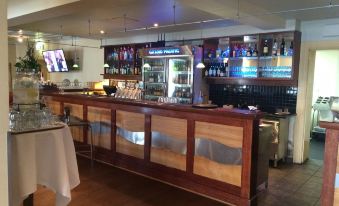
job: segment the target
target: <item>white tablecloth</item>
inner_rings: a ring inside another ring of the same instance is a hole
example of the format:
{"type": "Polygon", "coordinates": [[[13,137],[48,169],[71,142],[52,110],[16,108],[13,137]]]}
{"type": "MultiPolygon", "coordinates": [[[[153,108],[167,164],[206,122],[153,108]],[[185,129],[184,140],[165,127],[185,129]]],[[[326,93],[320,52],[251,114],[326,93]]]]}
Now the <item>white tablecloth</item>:
{"type": "Polygon", "coordinates": [[[71,189],[75,188],[80,182],[74,146],[73,140],[69,129],[66,125],[64,128],[38,132],[12,135],[9,135],[8,141],[9,145],[9,179],[10,205],[15,206],[20,205],[24,199],[37,190],[37,184],[43,185],[54,191],[56,194],[56,205],[59,206],[67,205],[71,200],[71,189]]]}

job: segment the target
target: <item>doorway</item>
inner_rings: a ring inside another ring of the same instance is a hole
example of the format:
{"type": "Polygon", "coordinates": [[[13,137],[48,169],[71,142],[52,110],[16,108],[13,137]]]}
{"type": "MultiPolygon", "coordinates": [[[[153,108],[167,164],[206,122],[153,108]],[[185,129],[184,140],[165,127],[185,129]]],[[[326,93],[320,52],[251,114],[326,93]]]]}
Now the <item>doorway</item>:
{"type": "Polygon", "coordinates": [[[315,57],[314,81],[313,84],[312,107],[311,118],[310,145],[310,149],[309,158],[312,159],[323,160],[324,149],[325,135],[325,130],[318,125],[319,121],[319,113],[322,112],[316,102],[320,102],[316,100],[326,101],[326,97],[335,96],[339,96],[339,84],[337,83],[339,79],[339,50],[316,50],[315,57]]]}

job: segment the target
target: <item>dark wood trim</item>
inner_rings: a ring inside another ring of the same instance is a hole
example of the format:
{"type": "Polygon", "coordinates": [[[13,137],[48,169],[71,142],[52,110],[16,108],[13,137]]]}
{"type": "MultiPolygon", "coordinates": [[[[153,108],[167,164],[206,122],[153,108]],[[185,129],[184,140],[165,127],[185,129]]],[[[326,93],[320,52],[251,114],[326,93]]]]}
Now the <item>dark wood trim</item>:
{"type": "Polygon", "coordinates": [[[257,120],[256,122],[247,120],[244,125],[243,143],[242,152],[242,160],[243,164],[242,164],[241,187],[241,198],[248,200],[252,198],[255,195],[256,191],[256,176],[257,171],[255,165],[256,167],[256,163],[252,156],[253,155],[257,154],[258,150],[257,149],[258,145],[259,131],[259,123],[257,120]]]}
{"type": "Polygon", "coordinates": [[[117,131],[116,122],[116,110],[111,110],[111,151],[114,155],[116,152],[116,129],[117,131]]]}
{"type": "Polygon", "coordinates": [[[321,205],[324,206],[332,206],[334,201],[335,181],[336,174],[337,160],[338,148],[339,130],[334,130],[330,128],[331,129],[327,129],[326,133],[325,150],[324,154],[323,175],[323,180],[321,196],[321,205]]]}
{"type": "Polygon", "coordinates": [[[60,115],[64,115],[64,102],[62,101],[60,101],[60,112],[59,110],[60,114],[60,115]]]}
{"type": "Polygon", "coordinates": [[[153,114],[160,115],[170,115],[174,117],[190,118],[192,114],[193,115],[198,115],[193,118],[198,118],[205,119],[206,115],[220,118],[224,121],[230,121],[226,123],[227,125],[230,122],[239,121],[238,122],[244,119],[259,119],[264,117],[265,113],[261,112],[257,112],[245,110],[240,110],[236,109],[225,111],[218,109],[202,109],[194,108],[189,105],[182,105],[160,104],[156,102],[145,101],[123,100],[116,99],[109,97],[101,97],[72,94],[49,93],[45,93],[41,95],[52,96],[54,101],[57,101],[74,104],[85,104],[88,106],[92,106],[106,108],[126,110],[126,111],[131,110],[130,111],[153,115],[153,114]],[[229,118],[233,118],[233,120],[228,120],[229,118]]]}
{"type": "MultiPolygon", "coordinates": [[[[88,121],[88,107],[87,105],[83,105],[83,121],[88,121]]],[[[89,130],[88,126],[84,127],[83,128],[83,140],[86,144],[88,141],[88,128],[89,130]]]]}
{"type": "Polygon", "coordinates": [[[145,126],[144,124],[145,130],[145,134],[144,151],[144,159],[146,162],[150,162],[151,145],[152,139],[151,120],[151,115],[145,115],[145,126]]]}
{"type": "Polygon", "coordinates": [[[187,122],[187,144],[186,163],[186,172],[193,174],[194,159],[195,149],[195,121],[191,119],[188,119],[187,122]]]}

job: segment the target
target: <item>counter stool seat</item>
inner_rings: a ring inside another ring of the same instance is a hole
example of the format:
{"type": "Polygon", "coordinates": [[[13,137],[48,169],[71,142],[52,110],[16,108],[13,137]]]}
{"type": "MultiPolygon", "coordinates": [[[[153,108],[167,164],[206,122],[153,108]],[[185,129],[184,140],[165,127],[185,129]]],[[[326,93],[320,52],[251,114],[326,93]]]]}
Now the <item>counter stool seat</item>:
{"type": "MultiPolygon", "coordinates": [[[[90,139],[89,150],[82,150],[78,148],[83,147],[87,147],[88,145],[77,145],[76,148],[76,154],[80,154],[81,155],[90,153],[91,164],[93,167],[94,157],[94,139],[93,134],[92,127],[89,121],[79,119],[79,118],[72,116],[70,116],[69,121],[65,121],[65,117],[63,115],[61,118],[68,126],[69,127],[78,127],[87,128],[90,132],[90,139]]],[[[87,144],[87,142],[85,143],[87,144]]]]}

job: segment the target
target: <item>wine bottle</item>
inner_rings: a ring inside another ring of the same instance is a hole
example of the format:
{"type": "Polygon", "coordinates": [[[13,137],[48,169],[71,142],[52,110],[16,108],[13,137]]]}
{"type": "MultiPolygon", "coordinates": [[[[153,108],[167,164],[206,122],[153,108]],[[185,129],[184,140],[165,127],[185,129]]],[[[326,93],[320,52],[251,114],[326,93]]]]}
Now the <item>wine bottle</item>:
{"type": "Polygon", "coordinates": [[[280,55],[283,56],[285,55],[285,41],[283,37],[282,40],[280,47],[280,55]]]}
{"type": "Polygon", "coordinates": [[[276,39],[274,39],[274,41],[272,51],[272,56],[277,56],[278,45],[276,39]]]}
{"type": "Polygon", "coordinates": [[[256,57],[257,56],[258,56],[257,44],[255,44],[252,54],[252,56],[256,57]]]}
{"type": "Polygon", "coordinates": [[[264,40],[263,52],[263,56],[267,56],[268,52],[268,40],[266,40],[268,39],[264,40]]]}
{"type": "Polygon", "coordinates": [[[252,56],[251,47],[251,45],[249,44],[247,49],[246,56],[248,57],[252,56]]]}
{"type": "Polygon", "coordinates": [[[290,47],[288,51],[288,56],[293,56],[293,41],[291,41],[290,47]]]}
{"type": "Polygon", "coordinates": [[[209,72],[207,68],[205,71],[205,77],[208,77],[209,76],[209,72]]]}

